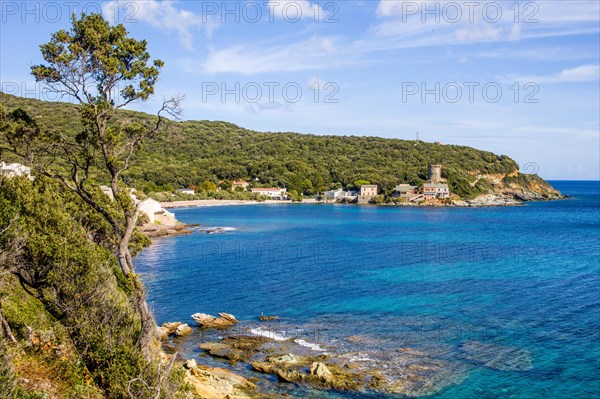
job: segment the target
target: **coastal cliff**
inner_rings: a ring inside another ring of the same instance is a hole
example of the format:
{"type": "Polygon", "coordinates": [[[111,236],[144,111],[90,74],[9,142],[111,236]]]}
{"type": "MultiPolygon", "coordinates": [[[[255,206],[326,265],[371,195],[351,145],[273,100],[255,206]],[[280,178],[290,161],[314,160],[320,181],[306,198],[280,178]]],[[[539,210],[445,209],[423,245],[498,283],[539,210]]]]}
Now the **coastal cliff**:
{"type": "Polygon", "coordinates": [[[564,198],[564,196],[547,182],[535,174],[523,174],[517,169],[510,173],[502,174],[483,174],[478,171],[470,172],[474,179],[473,185],[478,185],[486,188],[486,192],[468,200],[458,200],[453,203],[460,206],[484,206],[507,205],[517,205],[524,202],[533,201],[556,200],[564,198]]]}

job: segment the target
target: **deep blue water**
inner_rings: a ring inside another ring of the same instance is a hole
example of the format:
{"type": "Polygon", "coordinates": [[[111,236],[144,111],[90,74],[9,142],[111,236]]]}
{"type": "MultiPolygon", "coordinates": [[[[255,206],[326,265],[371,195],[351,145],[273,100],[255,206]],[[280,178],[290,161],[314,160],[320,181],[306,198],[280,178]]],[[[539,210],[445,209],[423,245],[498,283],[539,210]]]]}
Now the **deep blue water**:
{"type": "MultiPolygon", "coordinates": [[[[251,326],[261,312],[282,316],[277,332],[291,337],[295,334],[315,343],[341,343],[350,335],[367,336],[387,347],[412,347],[469,367],[464,381],[447,387],[430,398],[559,398],[570,399],[599,397],[600,387],[600,182],[555,182],[551,184],[573,199],[497,208],[430,208],[362,207],[351,205],[265,205],[178,209],[175,216],[183,222],[237,228],[221,234],[201,233],[157,240],[137,258],[138,267],[149,290],[149,297],[158,321],[191,321],[190,314],[230,312],[251,326]],[[483,364],[481,359],[465,357],[463,346],[468,341],[525,351],[531,362],[530,369],[500,369],[483,364]]],[[[201,356],[195,346],[202,337],[194,335],[181,345],[188,356],[201,356]]],[[[384,397],[336,394],[338,398],[384,397]]],[[[312,393],[304,397],[326,397],[326,394],[312,393]]]]}

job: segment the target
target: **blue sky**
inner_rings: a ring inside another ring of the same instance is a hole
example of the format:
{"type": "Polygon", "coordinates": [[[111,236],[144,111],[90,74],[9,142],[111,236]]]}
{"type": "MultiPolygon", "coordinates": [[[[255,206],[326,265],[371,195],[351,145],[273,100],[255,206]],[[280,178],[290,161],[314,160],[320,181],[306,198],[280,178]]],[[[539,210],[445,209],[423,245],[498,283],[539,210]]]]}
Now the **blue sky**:
{"type": "Polygon", "coordinates": [[[225,120],[254,130],[346,135],[369,135],[393,138],[414,139],[418,131],[421,140],[465,145],[509,155],[523,166],[531,163],[541,176],[548,179],[600,179],[600,1],[404,1],[398,0],[342,1],[270,0],[252,1],[154,1],[66,2],[1,1],[0,76],[3,91],[22,96],[53,100],[55,96],[38,86],[29,75],[29,66],[41,62],[38,45],[47,42],[52,32],[68,27],[70,11],[102,12],[111,23],[123,23],[134,37],[147,39],[152,56],[166,61],[155,100],[131,108],[154,113],[161,98],[184,92],[184,119],[225,120]]]}

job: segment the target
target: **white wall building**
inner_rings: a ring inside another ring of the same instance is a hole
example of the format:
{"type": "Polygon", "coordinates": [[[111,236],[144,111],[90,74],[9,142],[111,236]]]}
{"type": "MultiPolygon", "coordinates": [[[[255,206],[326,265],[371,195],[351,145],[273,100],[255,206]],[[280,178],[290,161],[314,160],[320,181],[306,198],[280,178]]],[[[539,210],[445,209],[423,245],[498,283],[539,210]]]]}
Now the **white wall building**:
{"type": "Polygon", "coordinates": [[[192,189],[186,188],[182,188],[177,190],[176,189],[176,193],[181,194],[191,195],[195,195],[195,191],[192,189]]]}
{"type": "Polygon", "coordinates": [[[0,164],[0,175],[7,176],[5,177],[25,176],[31,180],[35,180],[31,175],[31,168],[21,164],[17,163],[6,163],[2,161],[0,164]]]}
{"type": "Polygon", "coordinates": [[[139,212],[147,215],[149,219],[149,223],[154,224],[156,223],[159,224],[171,226],[176,224],[177,222],[174,214],[161,207],[161,203],[151,198],[147,198],[139,203],[139,212]]]}
{"type": "Polygon", "coordinates": [[[425,183],[423,186],[423,193],[426,199],[445,198],[450,198],[450,192],[449,188],[447,184],[439,183],[425,183]]]}
{"type": "Polygon", "coordinates": [[[275,200],[278,200],[287,199],[287,189],[283,188],[252,188],[252,193],[257,193],[261,195],[264,195],[271,198],[275,200]]]}

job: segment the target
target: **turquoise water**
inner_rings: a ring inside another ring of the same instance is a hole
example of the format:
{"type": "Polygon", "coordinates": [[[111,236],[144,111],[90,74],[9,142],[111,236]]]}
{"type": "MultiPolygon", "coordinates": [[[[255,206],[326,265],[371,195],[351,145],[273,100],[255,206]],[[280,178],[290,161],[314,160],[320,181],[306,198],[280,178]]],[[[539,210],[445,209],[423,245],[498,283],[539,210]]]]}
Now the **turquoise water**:
{"type": "MultiPolygon", "coordinates": [[[[357,351],[345,338],[357,335],[367,337],[370,347],[359,348],[376,357],[376,350],[406,347],[418,349],[466,370],[461,378],[429,398],[598,398],[600,390],[600,191],[599,182],[553,182],[554,186],[573,199],[501,208],[417,208],[361,207],[349,205],[268,205],[181,209],[175,212],[181,222],[235,228],[220,234],[194,233],[188,236],[159,239],[136,259],[138,267],[149,290],[149,298],[158,321],[191,321],[190,314],[228,312],[243,320],[242,326],[255,327],[260,312],[282,316],[282,321],[269,327],[277,334],[304,339],[317,344],[335,346],[340,350],[357,351]],[[508,347],[511,355],[524,354],[526,366],[511,367],[513,359],[502,358],[496,363],[486,362],[508,347]]],[[[186,356],[202,357],[195,345],[206,337],[195,334],[180,345],[186,356]]],[[[309,393],[303,397],[385,398],[381,395],[309,393]]]]}

